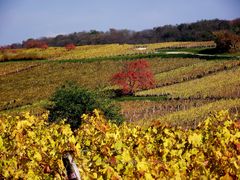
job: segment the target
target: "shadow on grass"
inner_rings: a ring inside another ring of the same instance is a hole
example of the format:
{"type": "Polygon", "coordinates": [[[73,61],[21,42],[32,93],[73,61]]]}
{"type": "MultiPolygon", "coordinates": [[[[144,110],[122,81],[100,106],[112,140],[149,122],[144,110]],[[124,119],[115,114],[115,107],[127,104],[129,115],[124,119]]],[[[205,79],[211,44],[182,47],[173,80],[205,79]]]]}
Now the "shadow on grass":
{"type": "Polygon", "coordinates": [[[216,54],[221,55],[222,55],[223,52],[222,52],[215,48],[210,48],[208,49],[203,49],[199,51],[198,52],[198,53],[203,54],[207,54],[210,55],[208,54],[213,55],[218,55],[216,54]]]}
{"type": "Polygon", "coordinates": [[[168,97],[166,96],[144,96],[146,97],[138,96],[121,96],[123,97],[118,97],[112,98],[116,101],[164,101],[168,99],[168,97]]]}

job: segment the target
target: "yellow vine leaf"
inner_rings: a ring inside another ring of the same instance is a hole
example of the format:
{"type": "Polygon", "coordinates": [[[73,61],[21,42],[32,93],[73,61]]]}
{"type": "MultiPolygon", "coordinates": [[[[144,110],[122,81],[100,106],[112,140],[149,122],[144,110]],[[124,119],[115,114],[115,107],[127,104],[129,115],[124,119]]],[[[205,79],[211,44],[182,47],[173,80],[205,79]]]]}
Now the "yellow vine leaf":
{"type": "Polygon", "coordinates": [[[128,162],[132,160],[132,159],[128,150],[124,150],[122,154],[122,158],[124,162],[128,162]]]}
{"type": "Polygon", "coordinates": [[[150,173],[145,173],[145,179],[148,180],[154,180],[154,179],[150,173]]]}
{"type": "Polygon", "coordinates": [[[148,164],[144,161],[139,162],[137,163],[137,167],[138,171],[143,172],[141,171],[145,172],[148,171],[148,164]]]}
{"type": "Polygon", "coordinates": [[[36,151],[35,152],[34,157],[37,161],[41,161],[42,159],[42,157],[40,153],[36,151]]]}
{"type": "Polygon", "coordinates": [[[194,146],[197,147],[202,145],[202,134],[193,133],[193,134],[188,137],[188,142],[194,146]]]}
{"type": "Polygon", "coordinates": [[[4,148],[3,144],[3,140],[1,136],[0,137],[0,150],[3,150],[4,148]]]}
{"type": "Polygon", "coordinates": [[[123,145],[122,141],[118,140],[120,141],[118,141],[114,144],[114,148],[118,151],[120,151],[122,149],[123,145]]]}
{"type": "Polygon", "coordinates": [[[233,180],[233,178],[227,173],[226,175],[220,178],[220,180],[233,180]]]}

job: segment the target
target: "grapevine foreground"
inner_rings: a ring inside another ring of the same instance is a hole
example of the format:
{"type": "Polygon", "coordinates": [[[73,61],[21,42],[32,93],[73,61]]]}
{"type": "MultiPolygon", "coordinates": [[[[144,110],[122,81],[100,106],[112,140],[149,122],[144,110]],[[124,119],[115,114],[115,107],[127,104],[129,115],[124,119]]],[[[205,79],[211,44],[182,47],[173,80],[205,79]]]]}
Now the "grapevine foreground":
{"type": "Polygon", "coordinates": [[[12,117],[8,116],[0,118],[0,179],[63,179],[67,176],[65,170],[62,160],[62,155],[66,152],[71,152],[78,166],[82,179],[177,179],[219,179],[220,177],[230,179],[240,179],[240,121],[230,117],[228,111],[222,111],[209,117],[194,130],[186,130],[175,127],[170,127],[156,123],[147,129],[139,127],[130,128],[125,123],[120,126],[109,123],[97,109],[91,115],[83,115],[84,122],[80,128],[74,132],[71,131],[70,126],[63,122],[59,124],[48,124],[46,113],[40,117],[31,116],[28,112],[21,116],[12,117]]]}

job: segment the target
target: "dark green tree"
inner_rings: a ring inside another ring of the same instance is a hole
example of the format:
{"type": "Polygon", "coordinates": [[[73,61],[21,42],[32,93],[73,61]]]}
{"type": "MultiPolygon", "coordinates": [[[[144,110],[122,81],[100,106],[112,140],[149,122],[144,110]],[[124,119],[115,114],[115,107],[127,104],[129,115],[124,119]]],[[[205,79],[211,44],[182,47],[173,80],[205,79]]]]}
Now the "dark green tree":
{"type": "Polygon", "coordinates": [[[73,130],[78,128],[82,123],[81,116],[86,113],[91,113],[94,109],[98,109],[102,111],[107,119],[117,124],[122,123],[123,119],[119,113],[119,109],[105,96],[99,93],[87,90],[76,85],[71,83],[69,83],[61,87],[56,90],[51,99],[53,104],[47,108],[50,112],[49,115],[49,122],[58,122],[66,118],[66,123],[69,123],[73,130]]]}

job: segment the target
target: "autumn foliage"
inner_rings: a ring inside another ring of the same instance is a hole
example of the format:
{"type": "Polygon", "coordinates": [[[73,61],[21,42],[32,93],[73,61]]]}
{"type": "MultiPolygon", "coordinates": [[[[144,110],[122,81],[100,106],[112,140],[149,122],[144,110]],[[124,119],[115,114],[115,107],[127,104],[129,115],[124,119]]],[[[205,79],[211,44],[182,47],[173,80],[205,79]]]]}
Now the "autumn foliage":
{"type": "Polygon", "coordinates": [[[31,48],[36,48],[47,49],[48,47],[48,45],[44,42],[40,40],[29,39],[28,41],[27,39],[27,41],[23,43],[23,47],[28,48],[28,49],[31,48]]]}
{"type": "Polygon", "coordinates": [[[235,52],[240,50],[240,36],[232,32],[228,31],[218,31],[213,33],[216,37],[215,39],[216,47],[219,51],[224,52],[235,52]]]}
{"type": "Polygon", "coordinates": [[[158,121],[147,128],[123,124],[118,126],[107,120],[101,112],[95,109],[92,113],[82,115],[83,124],[73,132],[68,124],[63,122],[49,124],[47,121],[48,115],[44,114],[41,116],[33,116],[28,113],[18,116],[4,116],[0,118],[0,179],[66,179],[66,169],[62,160],[63,154],[70,151],[74,156],[74,160],[77,164],[82,179],[107,179],[111,180],[132,179],[148,180],[161,179],[203,179],[235,180],[240,179],[240,163],[239,159],[240,149],[240,128],[239,123],[236,118],[232,119],[227,111],[222,111],[217,114],[212,114],[195,129],[184,130],[182,128],[163,125],[158,121]]]}
{"type": "Polygon", "coordinates": [[[77,47],[75,45],[71,43],[72,44],[69,44],[65,45],[66,50],[71,51],[69,50],[73,50],[77,47]]]}
{"type": "Polygon", "coordinates": [[[112,76],[112,83],[121,87],[124,94],[132,94],[138,90],[149,89],[154,87],[155,86],[155,82],[153,74],[150,69],[149,64],[146,60],[137,60],[135,61],[129,62],[125,64],[121,72],[117,73],[112,76]]]}
{"type": "Polygon", "coordinates": [[[41,44],[39,48],[43,49],[47,49],[48,47],[49,46],[45,43],[41,44]]]}

